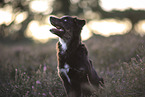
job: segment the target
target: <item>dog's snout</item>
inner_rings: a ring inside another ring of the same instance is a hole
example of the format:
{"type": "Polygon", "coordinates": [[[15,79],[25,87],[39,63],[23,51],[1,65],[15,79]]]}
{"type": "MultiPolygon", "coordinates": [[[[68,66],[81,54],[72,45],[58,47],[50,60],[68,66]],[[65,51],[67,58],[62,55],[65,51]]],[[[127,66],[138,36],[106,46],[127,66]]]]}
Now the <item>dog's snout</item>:
{"type": "Polygon", "coordinates": [[[51,16],[50,15],[50,20],[58,20],[59,18],[51,16]]]}
{"type": "Polygon", "coordinates": [[[50,20],[51,19],[54,17],[50,16],[50,20]]]}
{"type": "Polygon", "coordinates": [[[51,22],[54,18],[55,17],[50,16],[50,20],[51,22]]]}
{"type": "Polygon", "coordinates": [[[55,24],[57,20],[58,19],[52,16],[50,16],[49,19],[51,24],[54,25],[55,25],[55,24]]]}

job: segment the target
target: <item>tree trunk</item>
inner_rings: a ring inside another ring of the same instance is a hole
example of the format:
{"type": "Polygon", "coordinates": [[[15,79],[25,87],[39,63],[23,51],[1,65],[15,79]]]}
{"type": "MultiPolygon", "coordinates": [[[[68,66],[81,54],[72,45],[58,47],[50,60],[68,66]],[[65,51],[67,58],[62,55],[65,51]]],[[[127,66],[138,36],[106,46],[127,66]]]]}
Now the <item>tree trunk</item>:
{"type": "Polygon", "coordinates": [[[26,39],[25,34],[25,30],[27,29],[28,25],[29,24],[32,19],[33,21],[33,16],[34,18],[33,13],[29,12],[28,11],[28,16],[26,20],[22,22],[22,27],[21,28],[17,33],[16,39],[20,39],[21,40],[26,39]]]}

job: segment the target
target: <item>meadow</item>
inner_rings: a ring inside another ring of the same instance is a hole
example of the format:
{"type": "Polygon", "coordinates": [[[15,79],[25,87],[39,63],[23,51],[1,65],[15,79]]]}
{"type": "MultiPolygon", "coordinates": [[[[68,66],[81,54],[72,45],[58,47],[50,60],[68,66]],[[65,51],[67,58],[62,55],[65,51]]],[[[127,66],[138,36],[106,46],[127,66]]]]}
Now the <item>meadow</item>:
{"type": "MultiPolygon", "coordinates": [[[[26,42],[18,42],[14,43],[0,42],[0,97],[66,97],[63,86],[57,74],[57,62],[55,45],[58,40],[51,40],[47,43],[43,44],[32,43],[26,42]]],[[[99,76],[103,77],[105,82],[105,87],[100,87],[96,92],[92,94],[92,97],[145,97],[145,38],[138,35],[131,33],[127,33],[129,34],[106,37],[95,35],[88,40],[84,42],[86,45],[89,52],[89,56],[92,61],[95,68],[99,76]]]]}

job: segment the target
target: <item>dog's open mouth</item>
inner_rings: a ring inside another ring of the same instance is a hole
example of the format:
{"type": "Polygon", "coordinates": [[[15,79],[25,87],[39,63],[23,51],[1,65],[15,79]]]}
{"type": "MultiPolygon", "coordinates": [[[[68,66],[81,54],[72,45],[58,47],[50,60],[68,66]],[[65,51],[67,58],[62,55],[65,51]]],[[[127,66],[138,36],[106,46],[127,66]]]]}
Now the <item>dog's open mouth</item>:
{"type": "Polygon", "coordinates": [[[50,29],[50,31],[54,34],[58,35],[60,37],[64,34],[65,30],[64,29],[61,25],[60,19],[54,17],[50,17],[50,21],[51,23],[55,28],[50,29]]]}
{"type": "Polygon", "coordinates": [[[63,28],[59,26],[55,26],[55,28],[50,29],[51,32],[55,34],[55,33],[59,33],[64,32],[64,29],[63,28]]]}

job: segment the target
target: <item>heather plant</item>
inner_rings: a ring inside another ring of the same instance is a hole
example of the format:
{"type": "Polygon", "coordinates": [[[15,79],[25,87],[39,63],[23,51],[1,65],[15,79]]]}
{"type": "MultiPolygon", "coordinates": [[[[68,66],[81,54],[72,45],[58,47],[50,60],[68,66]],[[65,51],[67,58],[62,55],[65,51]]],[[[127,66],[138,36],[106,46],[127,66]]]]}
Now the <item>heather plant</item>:
{"type": "MultiPolygon", "coordinates": [[[[24,44],[25,43],[10,44],[6,44],[0,43],[0,97],[66,97],[65,92],[62,84],[57,74],[57,69],[56,54],[55,45],[57,40],[53,40],[45,44],[34,44],[30,43],[24,44]]],[[[95,96],[104,97],[145,97],[145,76],[144,78],[145,72],[145,37],[140,37],[136,35],[131,34],[127,34],[122,36],[113,36],[108,38],[100,36],[95,36],[85,42],[88,48],[89,52],[89,56],[92,60],[97,72],[99,76],[103,77],[105,82],[105,86],[100,88],[92,94],[92,97],[97,97],[95,96]]]]}
{"type": "Polygon", "coordinates": [[[131,61],[132,62],[126,63],[126,62],[119,64],[120,66],[117,70],[113,70],[113,71],[110,70],[106,71],[104,75],[106,76],[106,84],[105,91],[104,95],[103,92],[100,97],[141,97],[145,95],[144,91],[145,89],[145,79],[144,74],[145,76],[145,69],[144,71],[145,65],[145,59],[143,58],[138,61],[137,62],[136,58],[132,58],[131,61]]]}

